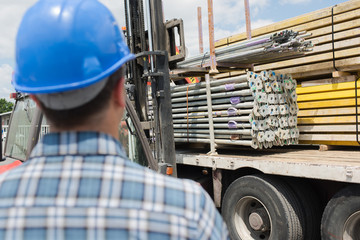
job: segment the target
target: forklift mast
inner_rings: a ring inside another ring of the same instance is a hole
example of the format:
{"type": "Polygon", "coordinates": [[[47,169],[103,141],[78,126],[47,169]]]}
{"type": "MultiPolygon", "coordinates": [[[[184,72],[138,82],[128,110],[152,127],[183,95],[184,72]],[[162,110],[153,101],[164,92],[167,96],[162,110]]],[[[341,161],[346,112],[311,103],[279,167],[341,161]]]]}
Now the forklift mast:
{"type": "Polygon", "coordinates": [[[173,166],[173,176],[177,177],[176,165],[174,136],[171,99],[170,90],[169,65],[169,56],[171,61],[171,66],[184,59],[184,40],[182,20],[171,20],[182,23],[179,24],[164,23],[162,0],[124,0],[125,4],[126,30],[128,45],[137,58],[128,65],[128,84],[133,86],[129,92],[130,98],[135,104],[135,110],[139,117],[141,123],[148,123],[153,120],[153,123],[143,125],[153,126],[153,131],[147,131],[146,136],[154,141],[155,150],[154,152],[155,158],[160,166],[173,166]],[[151,88],[153,119],[149,118],[148,99],[148,94],[147,89],[148,83],[151,83],[151,88]],[[181,52],[175,57],[176,53],[171,49],[175,49],[176,44],[174,34],[174,28],[178,28],[181,52]],[[148,14],[148,30],[145,32],[145,10],[148,14]],[[149,1],[145,4],[148,9],[144,9],[143,5],[144,1],[149,1]]]}

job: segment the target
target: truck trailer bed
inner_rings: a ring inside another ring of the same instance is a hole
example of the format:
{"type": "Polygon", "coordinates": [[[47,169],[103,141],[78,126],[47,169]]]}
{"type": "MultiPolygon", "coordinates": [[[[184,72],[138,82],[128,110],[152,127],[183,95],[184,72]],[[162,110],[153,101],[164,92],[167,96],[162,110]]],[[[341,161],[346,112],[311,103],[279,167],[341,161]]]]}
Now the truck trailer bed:
{"type": "Polygon", "coordinates": [[[256,150],[245,148],[235,149],[220,149],[217,155],[209,154],[199,151],[194,152],[194,150],[178,150],[176,155],[177,163],[204,167],[208,167],[214,169],[221,169],[234,170],[242,168],[253,168],[261,171],[267,174],[272,174],[288,176],[347,182],[356,183],[360,183],[360,152],[355,148],[347,148],[336,150],[322,151],[312,148],[299,146],[301,147],[256,150]]]}

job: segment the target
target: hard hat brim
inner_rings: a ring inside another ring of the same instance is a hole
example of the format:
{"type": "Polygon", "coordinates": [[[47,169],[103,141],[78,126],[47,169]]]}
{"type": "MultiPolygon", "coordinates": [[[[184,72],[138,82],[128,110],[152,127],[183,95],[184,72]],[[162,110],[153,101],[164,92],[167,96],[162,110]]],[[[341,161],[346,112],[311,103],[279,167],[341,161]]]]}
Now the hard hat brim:
{"type": "MultiPolygon", "coordinates": [[[[64,92],[78,89],[86,87],[91,85],[109,76],[117,70],[127,62],[135,59],[135,55],[130,53],[114,64],[106,70],[100,74],[91,78],[82,80],[75,83],[64,84],[62,85],[51,86],[33,87],[28,84],[29,80],[23,78],[18,74],[16,70],[14,75],[15,81],[11,81],[16,91],[32,94],[44,94],[64,92]],[[21,83],[26,83],[24,85],[21,83]]],[[[51,81],[51,79],[48,80],[51,81]]]]}

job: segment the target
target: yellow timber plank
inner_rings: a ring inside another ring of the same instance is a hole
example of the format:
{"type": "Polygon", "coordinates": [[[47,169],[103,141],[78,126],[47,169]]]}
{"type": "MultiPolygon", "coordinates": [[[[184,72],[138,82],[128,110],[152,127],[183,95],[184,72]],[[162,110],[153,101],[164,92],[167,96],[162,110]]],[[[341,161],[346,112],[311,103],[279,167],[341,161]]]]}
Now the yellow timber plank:
{"type": "Polygon", "coordinates": [[[306,144],[319,145],[323,144],[324,145],[328,145],[345,146],[360,146],[356,141],[316,141],[300,140],[299,143],[302,144],[306,144]]]}
{"type": "MultiPolygon", "coordinates": [[[[299,125],[306,124],[339,124],[356,123],[356,117],[354,116],[340,116],[338,117],[316,117],[302,118],[298,118],[298,123],[299,125]]],[[[358,116],[358,123],[360,120],[360,116],[358,116]]]]}
{"type": "MultiPolygon", "coordinates": [[[[348,133],[355,133],[356,131],[356,124],[354,125],[298,125],[298,129],[299,129],[301,133],[319,132],[323,132],[327,133],[331,132],[348,133]]],[[[359,129],[360,131],[360,125],[358,125],[359,129]]]]}
{"type": "MultiPolygon", "coordinates": [[[[336,99],[351,98],[355,98],[355,90],[343,90],[341,91],[336,91],[320,93],[308,94],[299,95],[297,101],[299,102],[308,101],[325,100],[336,99]]],[[[357,95],[360,96],[360,92],[358,88],[357,91],[357,95]]]]}
{"type": "MultiPolygon", "coordinates": [[[[321,108],[338,107],[346,107],[355,106],[355,98],[348,98],[350,99],[346,99],[328,100],[318,101],[306,102],[298,103],[299,108],[300,110],[305,109],[317,109],[321,108]]],[[[360,102],[360,95],[358,99],[358,105],[360,102]]]]}
{"type": "MultiPolygon", "coordinates": [[[[321,86],[305,87],[297,88],[296,91],[298,95],[305,94],[314,93],[327,92],[332,91],[347,90],[351,90],[351,89],[355,90],[355,82],[346,82],[344,83],[339,83],[320,85],[321,86]]],[[[357,88],[360,88],[360,79],[358,80],[357,81],[357,88]]]]}
{"type": "MultiPolygon", "coordinates": [[[[307,117],[316,116],[314,117],[321,116],[325,116],[344,115],[355,115],[356,113],[356,108],[354,107],[349,107],[347,108],[338,108],[320,109],[304,110],[300,110],[298,114],[298,117],[307,117]]],[[[360,109],[358,106],[358,114],[360,114],[360,109]]],[[[359,104],[360,106],[360,101],[359,104]]]]}
{"type": "MultiPolygon", "coordinates": [[[[280,68],[291,67],[300,65],[305,64],[309,64],[324,61],[332,60],[333,59],[333,55],[332,51],[327,53],[307,56],[301,57],[294,59],[276,62],[274,63],[265,64],[260,66],[255,66],[255,71],[261,71],[270,69],[275,70],[280,68]]],[[[354,48],[343,50],[339,50],[335,51],[335,59],[358,56],[360,55],[360,48],[358,47],[354,47],[354,48]]],[[[355,40],[358,41],[360,45],[360,39],[355,40]]]]}
{"type": "Polygon", "coordinates": [[[324,79],[305,81],[301,82],[301,84],[297,86],[297,88],[301,88],[318,86],[327,84],[331,84],[347,82],[354,82],[357,78],[357,76],[356,75],[353,75],[349,76],[341,77],[324,79]]]}
{"type": "MultiPolygon", "coordinates": [[[[308,141],[356,141],[356,134],[300,134],[299,140],[308,141]]],[[[360,157],[360,152],[359,155],[360,157]]]]}
{"type": "MultiPolygon", "coordinates": [[[[317,20],[331,16],[332,6],[324,9],[319,10],[299,16],[289,19],[282,21],[266,26],[256,29],[252,30],[252,37],[254,37],[274,32],[282,30],[288,28],[317,20]]],[[[350,1],[337,5],[334,9],[334,15],[350,11],[356,9],[360,8],[360,0],[350,1]]],[[[246,33],[242,33],[230,37],[225,41],[221,40],[214,46],[219,47],[221,43],[224,44],[225,42],[232,43],[238,41],[245,40],[247,37],[246,33]]]]}

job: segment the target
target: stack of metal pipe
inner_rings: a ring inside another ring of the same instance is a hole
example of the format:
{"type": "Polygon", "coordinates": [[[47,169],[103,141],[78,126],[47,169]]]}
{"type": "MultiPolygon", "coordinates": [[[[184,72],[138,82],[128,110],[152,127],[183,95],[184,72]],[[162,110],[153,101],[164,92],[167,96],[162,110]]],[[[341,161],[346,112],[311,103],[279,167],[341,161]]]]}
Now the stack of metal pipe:
{"type": "MultiPolygon", "coordinates": [[[[285,59],[303,55],[306,52],[312,51],[313,46],[311,41],[306,41],[305,38],[310,35],[305,32],[297,32],[286,30],[283,31],[255,38],[215,50],[216,60],[219,63],[230,63],[232,62],[244,64],[250,64],[263,63],[271,61],[285,59]]],[[[202,66],[208,62],[210,57],[209,52],[201,55],[197,55],[179,63],[177,66],[182,68],[191,67],[202,66]]]]}
{"type": "Polygon", "coordinates": [[[281,145],[293,143],[297,143],[299,135],[297,127],[297,116],[298,108],[296,102],[296,81],[289,76],[285,75],[276,75],[271,71],[264,71],[259,74],[251,72],[245,75],[219,80],[213,80],[209,83],[211,92],[209,97],[206,88],[206,82],[188,85],[176,86],[171,88],[172,102],[172,111],[173,117],[175,142],[187,142],[192,143],[196,142],[207,143],[211,143],[210,133],[213,131],[215,138],[215,144],[225,144],[249,146],[256,148],[269,148],[275,145],[281,145]],[[211,98],[211,102],[207,101],[211,98]]]}

